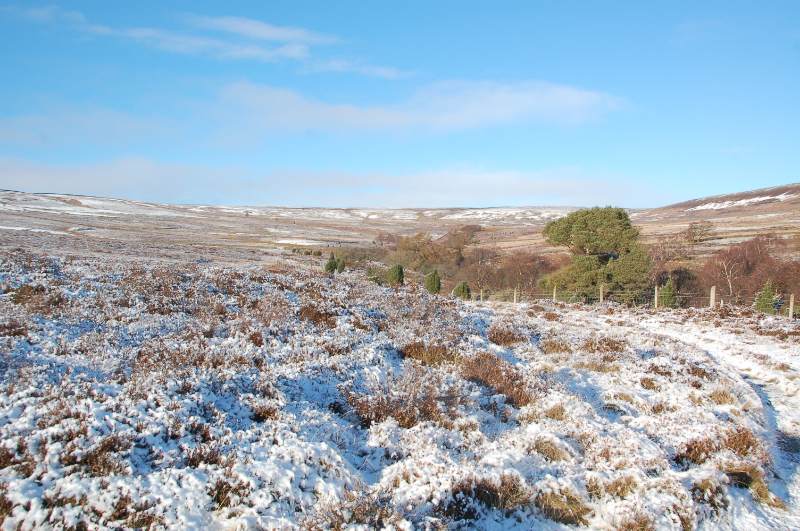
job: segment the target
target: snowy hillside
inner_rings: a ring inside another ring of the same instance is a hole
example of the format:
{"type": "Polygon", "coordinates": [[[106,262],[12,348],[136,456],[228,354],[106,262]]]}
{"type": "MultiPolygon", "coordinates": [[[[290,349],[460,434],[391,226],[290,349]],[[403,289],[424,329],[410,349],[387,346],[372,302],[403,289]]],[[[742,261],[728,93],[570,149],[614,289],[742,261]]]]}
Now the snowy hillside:
{"type": "Polygon", "coordinates": [[[206,268],[194,263],[155,266],[71,258],[53,260],[18,250],[0,253],[0,527],[4,529],[332,529],[369,529],[566,529],[575,525],[607,530],[799,529],[797,468],[800,449],[800,328],[788,321],[739,310],[646,310],[613,305],[470,303],[430,295],[417,285],[391,290],[363,280],[363,271],[331,277],[290,262],[264,268],[206,268]]]}

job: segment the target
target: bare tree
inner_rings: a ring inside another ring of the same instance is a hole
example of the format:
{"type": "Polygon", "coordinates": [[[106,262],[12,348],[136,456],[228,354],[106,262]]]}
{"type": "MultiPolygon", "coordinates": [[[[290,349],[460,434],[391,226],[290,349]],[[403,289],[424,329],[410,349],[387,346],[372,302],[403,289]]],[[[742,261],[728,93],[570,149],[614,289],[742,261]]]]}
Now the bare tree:
{"type": "Polygon", "coordinates": [[[691,222],[684,233],[686,240],[692,243],[697,243],[712,238],[715,232],[715,226],[710,221],[702,220],[701,221],[691,222]]]}

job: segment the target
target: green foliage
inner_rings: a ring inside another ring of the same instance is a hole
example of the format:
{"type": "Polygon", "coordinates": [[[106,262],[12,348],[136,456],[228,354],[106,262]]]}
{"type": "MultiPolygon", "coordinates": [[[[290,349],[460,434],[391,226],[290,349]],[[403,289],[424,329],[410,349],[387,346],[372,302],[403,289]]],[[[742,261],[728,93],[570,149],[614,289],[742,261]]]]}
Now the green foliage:
{"type": "Polygon", "coordinates": [[[611,207],[580,210],[547,224],[543,232],[547,242],[551,245],[568,247],[572,253],[571,258],[572,263],[539,280],[540,286],[549,292],[555,288],[595,297],[599,295],[599,285],[605,285],[606,292],[626,293],[619,298],[633,297],[633,293],[649,286],[649,273],[653,264],[652,258],[643,245],[637,241],[639,233],[632,225],[624,209],[611,207]]]}
{"type": "Polygon", "coordinates": [[[434,295],[438,294],[441,289],[441,280],[437,270],[435,269],[425,277],[425,286],[428,292],[434,295]]]}
{"type": "Polygon", "coordinates": [[[461,281],[456,287],[453,292],[454,295],[463,300],[471,300],[471,291],[469,286],[466,281],[461,281]]]}
{"type": "Polygon", "coordinates": [[[771,280],[768,280],[762,289],[756,294],[755,303],[754,305],[756,310],[766,313],[775,314],[776,310],[773,304],[775,300],[776,291],[771,280]]]}
{"type": "Polygon", "coordinates": [[[328,273],[334,273],[337,267],[337,261],[335,257],[333,252],[331,252],[329,259],[326,264],[325,263],[324,270],[328,273]]]}
{"type": "Polygon", "coordinates": [[[389,284],[394,285],[399,285],[403,284],[404,280],[404,272],[403,267],[400,263],[390,267],[387,273],[387,280],[389,284]]]}
{"type": "Polygon", "coordinates": [[[387,270],[383,268],[372,266],[368,266],[366,269],[366,278],[380,285],[387,283],[387,270]]]}
{"type": "Polygon", "coordinates": [[[345,262],[343,259],[339,259],[338,261],[337,259],[337,264],[336,271],[339,273],[343,273],[345,269],[345,262]]]}
{"type": "Polygon", "coordinates": [[[659,289],[659,301],[658,303],[659,307],[668,308],[672,308],[676,307],[677,298],[676,297],[676,291],[675,286],[672,280],[673,279],[669,279],[665,285],[659,289]]]}
{"type": "Polygon", "coordinates": [[[322,255],[322,251],[318,250],[317,250],[313,252],[313,256],[321,257],[322,255]]]}

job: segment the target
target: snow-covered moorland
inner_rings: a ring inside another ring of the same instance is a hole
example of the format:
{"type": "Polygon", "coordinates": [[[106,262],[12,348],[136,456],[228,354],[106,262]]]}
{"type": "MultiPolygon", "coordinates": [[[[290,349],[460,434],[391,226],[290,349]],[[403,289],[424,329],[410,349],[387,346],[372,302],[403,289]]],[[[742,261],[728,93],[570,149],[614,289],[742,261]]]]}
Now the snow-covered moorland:
{"type": "Polygon", "coordinates": [[[653,529],[798,529],[796,470],[800,441],[798,328],[787,321],[742,310],[646,310],[613,305],[470,303],[429,295],[418,285],[383,289],[354,272],[332,277],[290,263],[266,268],[214,268],[196,264],[152,265],[81,259],[49,259],[20,250],[0,252],[0,528],[5,529],[106,529],[131,528],[210,529],[444,529],[563,529],[573,526],[634,531],[653,529]]]}

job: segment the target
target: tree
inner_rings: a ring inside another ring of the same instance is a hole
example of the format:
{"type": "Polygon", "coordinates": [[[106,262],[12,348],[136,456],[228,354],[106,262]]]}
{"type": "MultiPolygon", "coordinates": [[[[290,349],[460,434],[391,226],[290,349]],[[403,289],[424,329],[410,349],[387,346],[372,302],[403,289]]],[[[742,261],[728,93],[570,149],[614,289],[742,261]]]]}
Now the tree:
{"type": "Polygon", "coordinates": [[[767,280],[763,288],[756,294],[754,306],[757,311],[774,314],[777,313],[777,308],[775,304],[776,300],[776,291],[771,280],[767,280]]]}
{"type": "Polygon", "coordinates": [[[345,269],[345,261],[342,259],[338,259],[337,262],[336,271],[339,273],[343,273],[345,269]]]}
{"type": "Polygon", "coordinates": [[[396,264],[389,269],[387,273],[387,280],[390,285],[402,285],[404,281],[404,272],[402,264],[396,264]]]}
{"type": "Polygon", "coordinates": [[[471,291],[467,282],[462,280],[456,287],[453,292],[454,295],[463,300],[471,300],[471,291]]]}
{"type": "Polygon", "coordinates": [[[435,269],[425,277],[425,286],[428,292],[434,295],[438,294],[441,289],[441,280],[437,270],[435,269]]]}
{"type": "Polygon", "coordinates": [[[711,238],[713,235],[716,227],[709,221],[703,220],[701,221],[691,222],[684,233],[686,240],[692,243],[698,243],[711,238]]]}
{"type": "Polygon", "coordinates": [[[543,230],[547,243],[554,246],[565,246],[570,250],[572,263],[542,278],[539,284],[548,291],[555,289],[563,289],[586,295],[597,296],[600,285],[605,285],[608,293],[618,292],[623,298],[631,298],[634,292],[649,286],[649,273],[653,265],[652,259],[646,248],[638,242],[639,232],[632,224],[624,208],[604,207],[598,207],[576,211],[565,217],[548,223],[543,230]]]}
{"type": "Polygon", "coordinates": [[[670,308],[674,308],[676,305],[676,289],[671,277],[666,283],[659,291],[659,307],[670,308]]]}
{"type": "Polygon", "coordinates": [[[334,273],[337,267],[337,261],[335,257],[333,252],[331,252],[329,259],[324,267],[324,270],[328,273],[334,273]]]}

